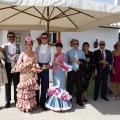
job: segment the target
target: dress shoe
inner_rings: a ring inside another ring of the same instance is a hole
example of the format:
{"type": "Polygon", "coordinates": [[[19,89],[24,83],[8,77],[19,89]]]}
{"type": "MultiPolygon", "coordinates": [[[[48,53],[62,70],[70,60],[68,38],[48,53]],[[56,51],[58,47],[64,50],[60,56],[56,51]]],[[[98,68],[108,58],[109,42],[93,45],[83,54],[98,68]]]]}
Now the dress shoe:
{"type": "Polygon", "coordinates": [[[110,100],[105,97],[102,97],[100,98],[106,100],[104,101],[108,101],[110,100]]]}
{"type": "Polygon", "coordinates": [[[40,104],[41,107],[43,111],[47,111],[48,110],[45,106],[40,104]]]}
{"type": "Polygon", "coordinates": [[[44,106],[41,107],[43,111],[47,111],[48,109],[44,106]]]}
{"type": "Polygon", "coordinates": [[[80,101],[79,103],[78,101],[76,102],[79,106],[83,107],[85,105],[80,101]]]}
{"type": "Polygon", "coordinates": [[[84,102],[88,102],[88,100],[86,99],[84,99],[84,102]]]}
{"type": "Polygon", "coordinates": [[[15,100],[15,108],[16,106],[17,100],[16,102],[15,100]]]}
{"type": "Polygon", "coordinates": [[[97,101],[97,97],[94,97],[94,101],[97,101]]]}
{"type": "Polygon", "coordinates": [[[37,106],[41,104],[39,103],[41,102],[37,101],[37,106]]]}
{"type": "Polygon", "coordinates": [[[72,102],[72,99],[70,99],[70,102],[72,102]]]}
{"type": "Polygon", "coordinates": [[[10,102],[8,102],[5,104],[5,108],[9,108],[10,106],[10,102]]]}
{"type": "Polygon", "coordinates": [[[27,111],[23,110],[24,113],[27,113],[25,112],[27,111]]]}
{"type": "Polygon", "coordinates": [[[83,100],[80,101],[83,102],[83,100]]]}

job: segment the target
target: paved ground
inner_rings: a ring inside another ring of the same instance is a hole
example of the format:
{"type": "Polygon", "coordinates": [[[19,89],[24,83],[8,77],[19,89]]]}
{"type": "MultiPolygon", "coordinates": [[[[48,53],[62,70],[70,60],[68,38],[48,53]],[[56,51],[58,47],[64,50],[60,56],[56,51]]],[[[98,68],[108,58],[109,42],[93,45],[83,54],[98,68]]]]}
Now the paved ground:
{"type": "MultiPolygon", "coordinates": [[[[83,108],[79,106],[73,100],[73,108],[71,110],[64,112],[56,112],[49,110],[44,112],[40,107],[37,107],[36,109],[29,113],[24,113],[20,111],[15,107],[14,108],[14,103],[12,103],[10,108],[9,109],[5,109],[4,107],[5,103],[4,98],[4,85],[0,93],[0,105],[2,108],[2,110],[0,110],[0,120],[120,120],[120,100],[113,100],[111,99],[111,95],[108,95],[109,100],[110,100],[109,102],[105,101],[100,98],[99,97],[98,101],[93,101],[92,96],[89,96],[89,101],[83,108]]],[[[13,102],[13,101],[14,100],[10,101],[13,102]]]]}

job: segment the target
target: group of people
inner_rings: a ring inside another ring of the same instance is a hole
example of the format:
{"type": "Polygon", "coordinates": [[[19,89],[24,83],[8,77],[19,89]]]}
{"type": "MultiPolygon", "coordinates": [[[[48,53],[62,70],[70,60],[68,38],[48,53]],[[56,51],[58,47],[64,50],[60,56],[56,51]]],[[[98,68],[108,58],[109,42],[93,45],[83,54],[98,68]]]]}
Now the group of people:
{"type": "Polygon", "coordinates": [[[24,52],[21,45],[15,42],[15,33],[9,32],[7,35],[8,43],[2,45],[0,48],[1,53],[3,53],[0,57],[1,61],[1,66],[0,70],[3,72],[4,70],[4,75],[1,73],[0,86],[3,82],[5,85],[5,95],[6,101],[5,108],[9,108],[11,99],[11,84],[13,79],[14,91],[14,96],[15,106],[22,111],[27,112],[31,111],[33,109],[38,105],[44,110],[50,109],[56,111],[64,110],[68,110],[72,108],[72,99],[73,91],[75,88],[76,102],[79,106],[84,106],[83,102],[88,102],[87,93],[88,86],[91,78],[94,73],[95,77],[95,81],[94,98],[95,102],[97,100],[100,86],[101,84],[101,98],[107,101],[109,101],[106,95],[107,88],[108,74],[111,74],[111,78],[113,91],[112,99],[118,99],[120,96],[120,73],[119,75],[120,69],[120,61],[119,63],[120,57],[120,44],[118,41],[115,45],[115,49],[111,54],[111,51],[105,49],[105,41],[100,41],[99,43],[100,49],[93,52],[89,51],[90,46],[88,42],[84,42],[81,51],[79,48],[79,41],[75,39],[72,39],[71,44],[72,49],[66,52],[66,54],[62,52],[63,45],[61,40],[57,40],[56,47],[56,54],[53,48],[49,46],[48,41],[49,43],[49,35],[46,33],[42,33],[40,37],[41,42],[35,49],[35,51],[32,50],[33,44],[34,43],[31,37],[27,36],[25,40],[25,45],[26,49],[24,52]],[[53,82],[53,86],[49,87],[49,69],[52,69],[53,82]],[[118,84],[118,91],[116,94],[115,88],[117,82],[118,84]],[[5,61],[5,66],[4,68],[3,61],[5,61]],[[67,73],[67,82],[66,79],[66,71],[67,73]],[[5,58],[3,56],[4,53],[5,58]],[[40,87],[41,85],[41,91],[40,87]],[[113,61],[114,58],[114,63],[113,61]],[[66,81],[66,86],[65,84],[66,81]]]}

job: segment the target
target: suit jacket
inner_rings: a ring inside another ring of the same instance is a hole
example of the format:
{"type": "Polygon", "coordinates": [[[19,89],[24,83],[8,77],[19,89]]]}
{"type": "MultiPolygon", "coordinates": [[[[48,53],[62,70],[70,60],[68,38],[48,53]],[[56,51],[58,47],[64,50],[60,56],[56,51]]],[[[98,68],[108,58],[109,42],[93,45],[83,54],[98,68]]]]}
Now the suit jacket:
{"type": "Polygon", "coordinates": [[[86,68],[86,60],[84,59],[80,59],[78,60],[82,62],[83,63],[79,65],[79,79],[83,81],[81,82],[85,82],[84,76],[86,68]]]}
{"type": "MultiPolygon", "coordinates": [[[[100,73],[103,69],[103,64],[99,62],[101,61],[99,60],[103,60],[101,50],[100,49],[95,51],[94,52],[94,57],[97,69],[97,73],[100,73]]],[[[112,55],[111,51],[105,49],[106,58],[105,59],[108,63],[106,66],[106,68],[109,74],[110,74],[110,66],[112,63],[113,62],[112,55]]]]}

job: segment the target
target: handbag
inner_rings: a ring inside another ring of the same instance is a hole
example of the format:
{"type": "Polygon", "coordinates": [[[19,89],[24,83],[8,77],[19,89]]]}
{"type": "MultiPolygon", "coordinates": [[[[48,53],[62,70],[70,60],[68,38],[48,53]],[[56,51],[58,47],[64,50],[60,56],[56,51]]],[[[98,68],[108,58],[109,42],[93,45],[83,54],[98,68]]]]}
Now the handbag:
{"type": "Polygon", "coordinates": [[[8,81],[6,70],[4,65],[2,64],[0,65],[1,69],[1,79],[2,77],[1,81],[1,85],[4,85],[9,82],[8,81]]]}

